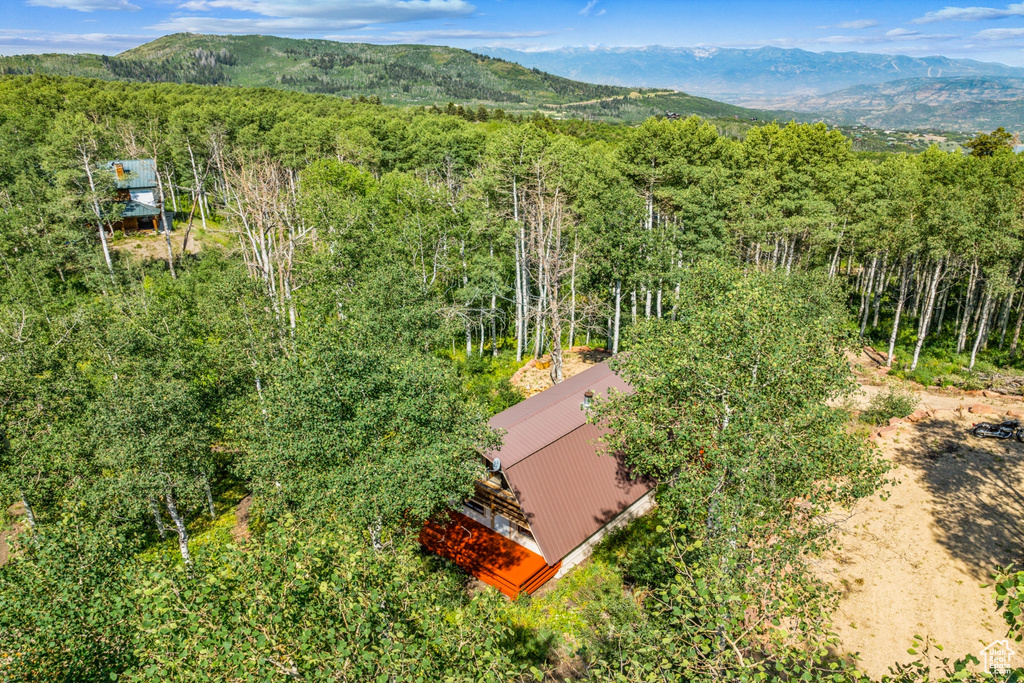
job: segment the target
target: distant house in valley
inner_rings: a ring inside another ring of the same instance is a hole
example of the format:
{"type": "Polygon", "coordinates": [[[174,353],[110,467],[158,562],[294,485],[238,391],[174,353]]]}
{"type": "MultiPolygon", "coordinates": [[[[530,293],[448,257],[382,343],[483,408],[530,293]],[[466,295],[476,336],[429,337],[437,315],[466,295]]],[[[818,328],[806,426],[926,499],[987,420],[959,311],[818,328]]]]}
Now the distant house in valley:
{"type": "Polygon", "coordinates": [[[587,422],[587,409],[591,401],[612,391],[631,392],[630,386],[603,362],[492,417],[489,425],[505,432],[502,447],[484,455],[490,473],[486,479],[477,482],[475,495],[464,503],[461,510],[427,523],[419,536],[424,546],[452,561],[509,596],[532,592],[552,577],[558,577],[589,556],[594,546],[611,530],[648,511],[653,505],[653,482],[632,477],[621,456],[608,454],[600,439],[607,429],[587,422]]]}
{"type": "MultiPolygon", "coordinates": [[[[114,160],[103,163],[103,168],[113,174],[115,186],[117,190],[117,201],[121,206],[120,219],[112,225],[112,229],[125,231],[144,230],[162,231],[161,217],[162,209],[156,176],[156,164],[154,159],[136,159],[132,160],[114,160]]],[[[167,226],[171,225],[171,217],[168,215],[167,226]]]]}

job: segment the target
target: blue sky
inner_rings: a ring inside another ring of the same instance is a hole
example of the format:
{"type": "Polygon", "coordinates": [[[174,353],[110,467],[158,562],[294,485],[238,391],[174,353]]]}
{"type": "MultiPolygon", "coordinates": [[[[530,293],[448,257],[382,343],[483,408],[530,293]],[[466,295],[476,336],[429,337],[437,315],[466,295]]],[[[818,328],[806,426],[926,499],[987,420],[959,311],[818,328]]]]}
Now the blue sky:
{"type": "Polygon", "coordinates": [[[533,50],[570,45],[638,46],[643,45],[755,47],[768,45],[822,51],[854,51],[966,57],[1024,66],[1024,3],[952,6],[928,1],[826,0],[702,0],[185,0],[0,0],[0,53],[59,52],[95,52],[113,54],[165,34],[180,31],[212,33],[252,33],[383,43],[413,42],[467,47],[494,45],[533,50]]]}

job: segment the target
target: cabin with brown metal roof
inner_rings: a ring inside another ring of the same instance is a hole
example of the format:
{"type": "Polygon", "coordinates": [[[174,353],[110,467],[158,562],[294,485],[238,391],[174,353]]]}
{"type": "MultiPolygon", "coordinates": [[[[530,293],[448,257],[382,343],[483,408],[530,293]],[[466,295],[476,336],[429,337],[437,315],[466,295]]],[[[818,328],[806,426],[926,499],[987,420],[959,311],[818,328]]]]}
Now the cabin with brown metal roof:
{"type": "Polygon", "coordinates": [[[489,468],[487,477],[477,482],[475,495],[464,503],[461,509],[426,524],[420,537],[423,544],[513,598],[521,592],[530,593],[552,577],[558,577],[588,557],[594,546],[611,530],[648,511],[653,505],[653,482],[633,477],[620,454],[611,454],[600,440],[607,432],[604,427],[586,422],[591,401],[615,391],[629,393],[633,389],[605,363],[600,363],[492,417],[489,426],[504,433],[502,446],[483,455],[489,468]]]}

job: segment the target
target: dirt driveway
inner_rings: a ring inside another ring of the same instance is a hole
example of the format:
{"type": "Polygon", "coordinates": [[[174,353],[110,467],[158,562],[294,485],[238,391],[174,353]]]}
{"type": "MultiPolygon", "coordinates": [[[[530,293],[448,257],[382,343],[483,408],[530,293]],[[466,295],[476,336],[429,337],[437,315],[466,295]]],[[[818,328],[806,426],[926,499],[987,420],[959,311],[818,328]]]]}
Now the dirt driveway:
{"type": "MultiPolygon", "coordinates": [[[[910,662],[917,657],[906,652],[917,634],[945,647],[935,655],[955,658],[977,653],[994,640],[1005,637],[1005,624],[995,610],[992,589],[982,587],[996,567],[1024,561],[1024,443],[974,438],[967,433],[972,423],[984,418],[967,412],[967,406],[982,403],[1003,409],[1024,407],[1019,400],[964,397],[945,393],[919,392],[923,406],[937,411],[935,416],[918,423],[902,425],[896,434],[878,442],[883,455],[896,465],[890,476],[898,482],[884,493],[863,501],[851,511],[835,515],[841,548],[818,565],[822,576],[845,592],[834,619],[842,653],[860,653],[862,670],[877,678],[896,662],[910,662]]],[[[858,402],[864,404],[879,387],[865,386],[858,402]]]]}

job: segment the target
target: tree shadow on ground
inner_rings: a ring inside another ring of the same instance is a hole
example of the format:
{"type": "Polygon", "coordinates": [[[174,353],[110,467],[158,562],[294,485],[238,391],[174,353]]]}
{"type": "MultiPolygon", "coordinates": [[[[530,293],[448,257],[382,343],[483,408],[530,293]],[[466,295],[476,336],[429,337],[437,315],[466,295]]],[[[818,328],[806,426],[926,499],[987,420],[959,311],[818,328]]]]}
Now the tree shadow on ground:
{"type": "Polygon", "coordinates": [[[921,471],[921,483],[932,496],[931,512],[936,540],[955,557],[967,565],[970,572],[981,581],[987,581],[995,568],[1024,560],[1022,533],[1024,529],[1024,444],[1011,440],[981,439],[968,434],[972,421],[947,414],[904,428],[905,436],[893,444],[893,460],[921,471]]]}

